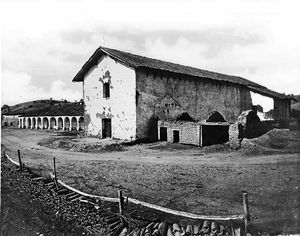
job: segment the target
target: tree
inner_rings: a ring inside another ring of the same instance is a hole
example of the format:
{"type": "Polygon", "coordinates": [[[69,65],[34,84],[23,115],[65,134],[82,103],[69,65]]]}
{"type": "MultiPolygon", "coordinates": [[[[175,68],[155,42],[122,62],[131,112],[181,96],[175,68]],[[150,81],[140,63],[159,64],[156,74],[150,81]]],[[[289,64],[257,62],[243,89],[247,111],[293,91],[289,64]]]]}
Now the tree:
{"type": "Polygon", "coordinates": [[[10,111],[10,107],[8,105],[4,104],[1,108],[1,111],[4,112],[9,112],[10,111]]]}

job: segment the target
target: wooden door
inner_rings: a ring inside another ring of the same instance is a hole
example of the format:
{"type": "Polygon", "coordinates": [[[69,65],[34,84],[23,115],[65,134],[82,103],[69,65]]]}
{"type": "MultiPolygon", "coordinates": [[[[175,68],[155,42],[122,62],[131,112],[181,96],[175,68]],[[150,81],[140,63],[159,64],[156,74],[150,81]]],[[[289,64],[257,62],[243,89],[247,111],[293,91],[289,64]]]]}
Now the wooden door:
{"type": "Polygon", "coordinates": [[[167,141],[167,128],[165,127],[160,127],[160,141],[167,141]]]}
{"type": "Polygon", "coordinates": [[[102,119],[102,138],[112,137],[111,136],[111,119],[102,119]]]}
{"type": "Polygon", "coordinates": [[[173,143],[179,143],[179,131],[178,130],[174,130],[173,133],[173,143]]]}

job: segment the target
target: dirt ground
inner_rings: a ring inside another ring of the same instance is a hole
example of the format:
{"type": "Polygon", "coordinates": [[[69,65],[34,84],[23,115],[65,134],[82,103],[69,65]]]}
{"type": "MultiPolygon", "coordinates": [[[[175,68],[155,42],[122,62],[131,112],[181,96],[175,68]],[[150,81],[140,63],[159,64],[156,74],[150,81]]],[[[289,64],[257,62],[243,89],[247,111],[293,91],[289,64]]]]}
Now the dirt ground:
{"type": "Polygon", "coordinates": [[[53,156],[57,158],[58,178],[74,187],[86,192],[104,196],[117,197],[117,189],[123,189],[126,194],[131,197],[173,209],[199,214],[217,215],[236,214],[243,214],[241,191],[248,191],[249,195],[250,210],[252,217],[252,225],[255,232],[282,233],[300,233],[299,216],[299,198],[300,168],[299,164],[300,152],[300,131],[290,131],[289,144],[283,148],[277,148],[273,147],[245,149],[238,151],[231,151],[227,144],[203,148],[178,144],[156,143],[123,146],[111,149],[100,149],[95,152],[75,152],[65,147],[54,149],[52,144],[59,139],[72,139],[76,142],[87,142],[96,143],[100,140],[92,139],[79,139],[75,136],[71,137],[64,137],[62,132],[10,129],[2,129],[2,147],[14,160],[18,160],[17,155],[17,150],[21,150],[22,160],[29,166],[46,172],[52,170],[53,156]]]}
{"type": "Polygon", "coordinates": [[[26,191],[27,182],[16,173],[17,171],[13,170],[15,166],[9,163],[1,158],[1,184],[1,204],[0,227],[0,236],[41,236],[52,235],[50,236],[59,235],[87,235],[87,232],[83,229],[54,215],[49,207],[48,203],[42,202],[32,195],[30,191],[26,191]]]}

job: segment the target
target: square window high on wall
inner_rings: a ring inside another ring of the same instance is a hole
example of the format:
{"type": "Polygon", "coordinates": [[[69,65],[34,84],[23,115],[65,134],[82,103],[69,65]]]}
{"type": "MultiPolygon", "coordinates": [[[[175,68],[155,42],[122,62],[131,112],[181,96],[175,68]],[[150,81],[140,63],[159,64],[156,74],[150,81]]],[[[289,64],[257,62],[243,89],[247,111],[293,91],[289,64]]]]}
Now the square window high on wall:
{"type": "Polygon", "coordinates": [[[105,98],[109,98],[110,96],[110,88],[109,83],[103,83],[103,97],[105,98]]]}

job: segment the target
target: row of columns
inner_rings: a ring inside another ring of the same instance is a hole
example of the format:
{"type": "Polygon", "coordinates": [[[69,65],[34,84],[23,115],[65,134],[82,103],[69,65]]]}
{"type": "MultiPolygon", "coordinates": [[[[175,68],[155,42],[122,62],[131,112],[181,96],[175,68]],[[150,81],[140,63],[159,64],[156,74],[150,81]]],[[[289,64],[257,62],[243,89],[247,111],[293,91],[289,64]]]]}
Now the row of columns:
{"type": "Polygon", "coordinates": [[[84,129],[84,117],[82,116],[43,116],[39,117],[20,117],[19,120],[19,128],[36,129],[46,129],[51,130],[49,129],[60,130],[75,130],[79,131],[84,129]]]}

